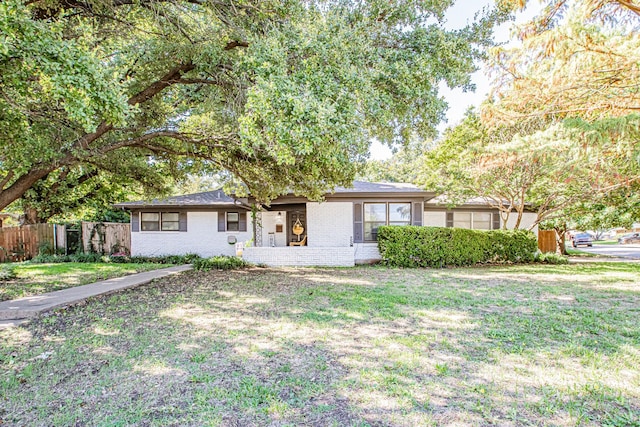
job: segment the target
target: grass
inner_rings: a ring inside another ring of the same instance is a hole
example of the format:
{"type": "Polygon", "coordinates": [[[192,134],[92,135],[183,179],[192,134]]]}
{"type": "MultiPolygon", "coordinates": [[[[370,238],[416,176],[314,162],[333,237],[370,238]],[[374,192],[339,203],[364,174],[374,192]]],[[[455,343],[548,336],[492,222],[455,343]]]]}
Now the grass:
{"type": "Polygon", "coordinates": [[[595,240],[594,243],[596,245],[617,245],[618,243],[617,237],[616,239],[608,240],[595,240]]]}
{"type": "Polygon", "coordinates": [[[48,292],[87,284],[102,280],[160,268],[169,266],[150,263],[136,264],[92,263],[65,263],[41,264],[21,263],[16,266],[17,278],[0,281],[0,301],[9,300],[28,296],[32,296],[48,292]]]}
{"type": "Polygon", "coordinates": [[[640,415],[640,265],[628,262],[553,266],[546,265],[432,270],[392,270],[376,267],[345,269],[254,269],[226,272],[191,272],[156,281],[150,285],[89,301],[84,305],[51,314],[20,328],[0,330],[0,418],[4,425],[202,425],[355,426],[472,425],[639,426],[640,415]]]}
{"type": "Polygon", "coordinates": [[[566,247],[566,251],[568,256],[575,257],[599,258],[609,258],[609,256],[605,255],[588,252],[583,251],[579,249],[570,247],[566,247]]]}

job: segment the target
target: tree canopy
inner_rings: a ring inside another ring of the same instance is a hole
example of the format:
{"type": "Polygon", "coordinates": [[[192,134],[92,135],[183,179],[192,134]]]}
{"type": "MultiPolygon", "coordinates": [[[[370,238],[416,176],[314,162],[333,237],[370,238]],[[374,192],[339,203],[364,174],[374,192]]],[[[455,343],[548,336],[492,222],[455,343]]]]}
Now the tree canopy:
{"type": "MultiPolygon", "coordinates": [[[[485,120],[492,123],[522,121],[532,117],[543,117],[551,119],[560,119],[577,116],[589,121],[624,116],[637,112],[640,108],[640,8],[635,2],[623,0],[570,1],[564,0],[550,0],[536,18],[520,27],[517,36],[520,43],[492,48],[490,65],[494,74],[494,90],[483,111],[485,120]]],[[[520,0],[505,1],[514,8],[523,7],[527,2],[520,0]]]]}
{"type": "MultiPolygon", "coordinates": [[[[427,151],[422,158],[422,173],[418,180],[424,187],[446,194],[453,205],[474,197],[483,197],[488,205],[500,211],[505,225],[511,213],[516,215],[516,228],[525,210],[537,212],[535,224],[557,218],[568,220],[570,211],[574,220],[581,211],[578,207],[601,205],[605,200],[616,201],[608,195],[629,193],[627,189],[640,175],[633,141],[638,141],[639,133],[628,134],[614,142],[606,136],[608,132],[619,132],[616,119],[604,120],[590,125],[577,118],[574,122],[549,124],[541,131],[530,133],[529,124],[491,127],[484,124],[477,113],[471,111],[460,125],[448,130],[440,143],[432,150],[427,151]],[[588,141],[584,145],[575,141],[588,141]]],[[[635,128],[640,129],[640,117],[635,116],[635,128]]]]}
{"type": "Polygon", "coordinates": [[[69,179],[68,188],[86,171],[105,172],[161,186],[161,176],[181,176],[202,169],[225,173],[265,202],[288,190],[314,198],[337,185],[348,185],[366,156],[372,137],[389,144],[406,141],[415,135],[432,136],[447,106],[436,90],[442,81],[451,87],[471,88],[469,75],[475,68],[474,61],[490,43],[490,27],[505,15],[495,10],[463,30],[444,30],[443,16],[452,1],[240,0],[30,0],[8,0],[0,3],[0,210],[35,188],[40,199],[48,199],[47,191],[60,191],[60,179],[69,179]]]}

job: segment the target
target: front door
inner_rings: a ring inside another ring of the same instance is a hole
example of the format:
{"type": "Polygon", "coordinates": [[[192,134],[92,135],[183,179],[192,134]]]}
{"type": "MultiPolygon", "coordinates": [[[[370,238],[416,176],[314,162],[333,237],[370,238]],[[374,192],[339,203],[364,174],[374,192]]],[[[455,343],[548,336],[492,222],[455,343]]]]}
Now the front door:
{"type": "Polygon", "coordinates": [[[287,221],[288,225],[287,230],[287,236],[288,242],[298,242],[302,240],[307,234],[306,216],[306,212],[302,210],[298,210],[294,211],[289,211],[287,215],[287,221]],[[294,233],[294,228],[299,221],[303,229],[302,233],[298,235],[294,233]]]}

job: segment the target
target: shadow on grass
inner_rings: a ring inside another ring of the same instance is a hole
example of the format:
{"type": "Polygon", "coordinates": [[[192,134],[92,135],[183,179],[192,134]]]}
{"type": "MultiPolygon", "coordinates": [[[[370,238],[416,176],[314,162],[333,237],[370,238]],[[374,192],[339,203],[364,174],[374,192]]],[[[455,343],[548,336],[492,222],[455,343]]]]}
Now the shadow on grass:
{"type": "MultiPolygon", "coordinates": [[[[73,424],[80,422],[96,425],[341,425],[496,424],[599,424],[618,419],[627,422],[640,407],[636,366],[640,358],[639,295],[610,289],[604,293],[582,285],[559,284],[535,277],[521,282],[519,269],[495,280],[489,270],[478,277],[478,270],[394,270],[362,268],[282,271],[257,269],[232,272],[189,273],[107,297],[41,319],[12,333],[2,332],[0,389],[5,409],[0,418],[9,424],[73,424]]],[[[508,274],[508,270],[496,269],[495,275],[508,274]]]]}

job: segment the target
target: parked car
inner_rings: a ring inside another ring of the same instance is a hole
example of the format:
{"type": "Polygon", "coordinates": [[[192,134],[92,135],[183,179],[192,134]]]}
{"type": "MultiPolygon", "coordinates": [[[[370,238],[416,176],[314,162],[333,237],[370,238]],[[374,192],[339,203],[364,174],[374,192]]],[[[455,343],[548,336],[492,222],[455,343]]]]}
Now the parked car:
{"type": "Polygon", "coordinates": [[[593,247],[593,240],[591,235],[587,233],[579,233],[574,235],[572,241],[572,245],[574,248],[580,245],[585,245],[589,247],[593,247]]]}
{"type": "Polygon", "coordinates": [[[629,233],[622,236],[618,238],[618,242],[619,244],[623,244],[640,243],[640,233],[635,232],[637,233],[629,233]]]}

